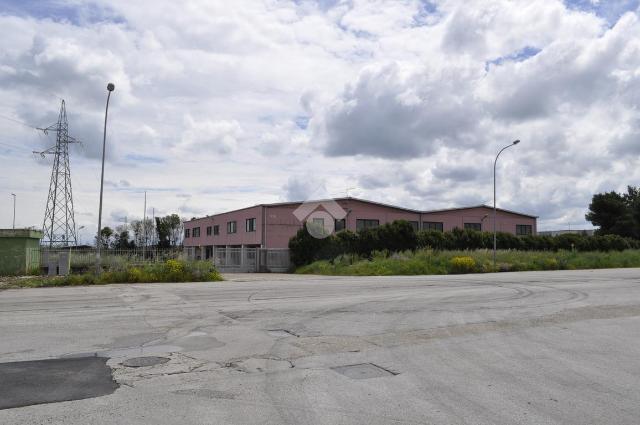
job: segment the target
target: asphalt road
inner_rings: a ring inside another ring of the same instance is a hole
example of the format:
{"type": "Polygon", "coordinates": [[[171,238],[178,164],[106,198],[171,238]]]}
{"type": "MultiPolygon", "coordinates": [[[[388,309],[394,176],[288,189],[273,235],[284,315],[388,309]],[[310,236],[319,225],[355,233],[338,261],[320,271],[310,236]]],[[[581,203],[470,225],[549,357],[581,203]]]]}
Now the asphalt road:
{"type": "MultiPolygon", "coordinates": [[[[13,391],[2,377],[3,367],[16,371],[8,362],[53,359],[85,359],[95,356],[105,357],[119,388],[91,398],[0,409],[0,424],[487,424],[638,424],[640,420],[640,269],[588,271],[507,273],[492,275],[336,278],[282,275],[237,275],[222,283],[121,285],[0,291],[0,378],[0,397],[13,391]],[[162,364],[134,368],[121,365],[127,359],[149,356],[169,358],[162,364]]],[[[27,404],[50,400],[28,400],[27,404]]]]}

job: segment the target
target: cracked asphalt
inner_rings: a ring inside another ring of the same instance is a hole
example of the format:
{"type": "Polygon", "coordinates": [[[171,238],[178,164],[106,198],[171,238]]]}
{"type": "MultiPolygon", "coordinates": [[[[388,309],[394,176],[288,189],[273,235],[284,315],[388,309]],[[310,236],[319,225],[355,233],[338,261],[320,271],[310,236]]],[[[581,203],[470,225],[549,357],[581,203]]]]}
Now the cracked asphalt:
{"type": "MultiPolygon", "coordinates": [[[[640,269],[511,273],[457,276],[367,277],[329,277],[286,275],[227,275],[228,281],[212,283],[150,284],[8,290],[0,291],[0,363],[34,360],[106,358],[117,388],[109,393],[76,400],[43,403],[0,410],[0,424],[550,424],[637,424],[640,417],[640,269]],[[167,362],[136,368],[121,365],[127,359],[150,356],[167,357],[167,362]]],[[[0,375],[0,397],[12,391],[0,375]]],[[[35,392],[25,404],[37,402],[35,392]]]]}

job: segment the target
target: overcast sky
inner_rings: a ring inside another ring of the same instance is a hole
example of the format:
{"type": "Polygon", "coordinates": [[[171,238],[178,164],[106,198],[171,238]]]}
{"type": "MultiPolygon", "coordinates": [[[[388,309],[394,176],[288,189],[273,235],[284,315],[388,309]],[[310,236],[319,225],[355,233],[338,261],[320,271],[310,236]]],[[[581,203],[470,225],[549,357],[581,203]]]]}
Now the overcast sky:
{"type": "Polygon", "coordinates": [[[417,1],[405,0],[233,0],[135,1],[125,0],[0,0],[0,227],[11,227],[13,191],[18,197],[16,226],[42,226],[52,161],[30,154],[54,144],[54,139],[17,122],[40,127],[55,123],[61,98],[66,99],[70,133],[85,143],[70,152],[76,219],[84,242],[97,227],[101,137],[107,81],[116,83],[110,107],[104,202],[105,224],[114,226],[143,216],[143,191],[148,193],[148,214],[176,213],[188,218],[266,202],[349,195],[420,209],[434,209],[492,202],[492,169],[495,152],[516,138],[523,142],[503,153],[498,166],[498,206],[540,216],[539,229],[589,227],[583,217],[593,193],[640,184],[640,15],[638,0],[502,0],[417,1]]]}

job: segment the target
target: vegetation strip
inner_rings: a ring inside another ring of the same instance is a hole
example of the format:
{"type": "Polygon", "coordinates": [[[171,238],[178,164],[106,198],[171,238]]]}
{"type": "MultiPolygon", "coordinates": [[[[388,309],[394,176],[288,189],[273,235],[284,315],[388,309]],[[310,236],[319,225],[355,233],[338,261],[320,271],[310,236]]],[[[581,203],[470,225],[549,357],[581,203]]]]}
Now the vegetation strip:
{"type": "Polygon", "coordinates": [[[517,271],[566,270],[640,267],[640,250],[631,250],[604,252],[548,251],[497,251],[497,270],[493,269],[491,250],[460,251],[438,251],[430,249],[421,249],[414,251],[406,251],[392,254],[387,251],[375,252],[369,257],[363,257],[356,254],[343,254],[332,260],[320,260],[298,268],[296,272],[302,274],[370,276],[379,275],[431,275],[517,271]]]}
{"type": "Polygon", "coordinates": [[[186,261],[171,259],[163,263],[154,263],[142,265],[125,264],[110,268],[99,274],[88,272],[80,274],[71,274],[67,276],[51,277],[40,276],[34,277],[22,277],[6,278],[0,282],[0,288],[39,287],[89,285],[97,285],[117,283],[151,283],[219,281],[224,280],[211,261],[186,261]]]}

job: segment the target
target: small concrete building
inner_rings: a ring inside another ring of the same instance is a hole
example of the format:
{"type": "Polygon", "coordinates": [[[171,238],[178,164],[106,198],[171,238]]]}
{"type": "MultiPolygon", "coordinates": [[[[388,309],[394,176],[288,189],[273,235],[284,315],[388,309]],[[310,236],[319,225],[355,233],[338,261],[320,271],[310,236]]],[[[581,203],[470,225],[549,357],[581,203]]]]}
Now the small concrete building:
{"type": "MultiPolygon", "coordinates": [[[[438,210],[424,211],[411,209],[350,197],[316,201],[263,204],[228,212],[195,219],[185,222],[184,246],[197,258],[210,259],[215,248],[258,248],[279,249],[288,248],[289,241],[303,225],[307,221],[317,222],[333,231],[346,229],[354,231],[374,227],[397,220],[405,220],[411,223],[415,229],[443,231],[448,231],[456,228],[467,228],[482,231],[491,231],[493,227],[493,208],[485,205],[438,210]]],[[[511,233],[515,235],[536,235],[537,217],[498,208],[496,226],[498,231],[511,233]]]]}
{"type": "Polygon", "coordinates": [[[30,271],[39,269],[40,265],[40,249],[39,245],[43,235],[42,231],[27,229],[0,229],[0,275],[23,275],[29,273],[30,271]]]}

